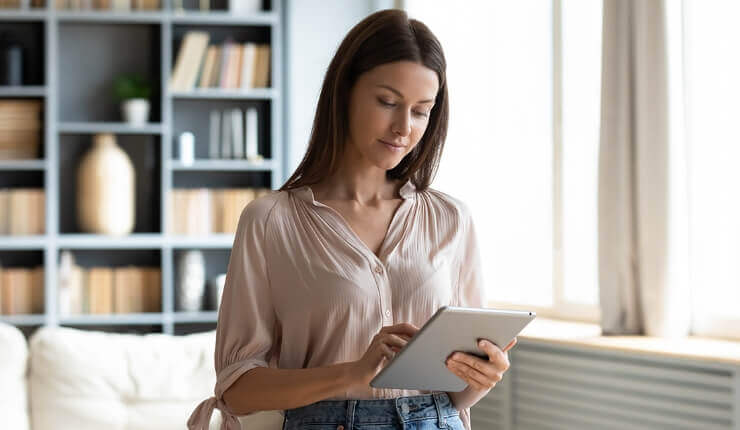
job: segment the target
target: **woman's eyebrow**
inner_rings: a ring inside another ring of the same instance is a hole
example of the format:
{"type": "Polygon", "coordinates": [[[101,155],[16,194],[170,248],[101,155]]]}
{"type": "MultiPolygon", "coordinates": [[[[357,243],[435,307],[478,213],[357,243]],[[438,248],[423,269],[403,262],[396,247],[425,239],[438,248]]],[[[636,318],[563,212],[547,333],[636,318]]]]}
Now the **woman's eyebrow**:
{"type": "MultiPolygon", "coordinates": [[[[382,84],[378,84],[377,87],[383,88],[393,92],[399,96],[399,97],[404,98],[403,94],[399,91],[390,86],[382,84]]],[[[430,103],[434,102],[434,99],[427,99],[429,100],[424,100],[417,102],[423,104],[430,103]]]]}

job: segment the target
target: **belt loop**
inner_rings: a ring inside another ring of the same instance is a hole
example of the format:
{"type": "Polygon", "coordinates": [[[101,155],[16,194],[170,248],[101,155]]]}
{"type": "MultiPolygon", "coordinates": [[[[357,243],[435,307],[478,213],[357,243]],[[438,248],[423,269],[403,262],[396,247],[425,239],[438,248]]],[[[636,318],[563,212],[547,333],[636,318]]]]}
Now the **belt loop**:
{"type": "Polygon", "coordinates": [[[357,400],[348,400],[347,410],[346,423],[346,430],[349,430],[353,429],[354,423],[354,419],[355,409],[357,402],[357,400]]]}
{"type": "Polygon", "coordinates": [[[441,393],[433,393],[432,396],[434,401],[438,416],[438,427],[441,429],[446,429],[447,427],[446,422],[446,418],[442,411],[441,399],[439,397],[441,393]]]}

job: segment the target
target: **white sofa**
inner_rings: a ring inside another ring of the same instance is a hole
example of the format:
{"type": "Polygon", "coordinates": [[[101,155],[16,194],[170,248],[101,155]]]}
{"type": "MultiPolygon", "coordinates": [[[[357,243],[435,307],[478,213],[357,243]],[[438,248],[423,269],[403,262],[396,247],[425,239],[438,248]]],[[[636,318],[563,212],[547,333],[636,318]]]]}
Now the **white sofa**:
{"type": "MultiPolygon", "coordinates": [[[[185,429],[188,417],[197,404],[211,395],[215,381],[213,361],[214,332],[181,336],[171,336],[162,334],[142,335],[115,334],[45,326],[36,331],[27,343],[22,333],[15,327],[0,322],[0,428],[16,430],[142,430],[185,429]]],[[[268,412],[248,417],[250,421],[242,420],[242,427],[252,429],[279,429],[283,420],[278,412],[268,412]]],[[[214,413],[210,429],[220,428],[220,414],[214,413]]]]}

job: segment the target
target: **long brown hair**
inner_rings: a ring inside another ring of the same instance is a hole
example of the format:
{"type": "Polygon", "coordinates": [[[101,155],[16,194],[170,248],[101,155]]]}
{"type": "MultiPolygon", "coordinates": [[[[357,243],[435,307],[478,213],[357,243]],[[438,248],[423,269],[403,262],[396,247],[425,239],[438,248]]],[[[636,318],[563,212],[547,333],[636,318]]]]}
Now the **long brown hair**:
{"type": "Polygon", "coordinates": [[[380,65],[398,61],[410,61],[418,63],[436,72],[440,84],[425,132],[417,146],[386,174],[389,179],[399,179],[404,183],[410,179],[419,191],[428,188],[437,170],[447,133],[449,111],[446,78],[446,63],[441,45],[429,28],[418,20],[409,19],[405,11],[390,9],[371,14],[351,29],[338,48],[327,70],[320,94],[307,151],[299,166],[280,190],[286,190],[317,183],[336,172],[349,132],[349,104],[350,92],[360,75],[380,65]]]}

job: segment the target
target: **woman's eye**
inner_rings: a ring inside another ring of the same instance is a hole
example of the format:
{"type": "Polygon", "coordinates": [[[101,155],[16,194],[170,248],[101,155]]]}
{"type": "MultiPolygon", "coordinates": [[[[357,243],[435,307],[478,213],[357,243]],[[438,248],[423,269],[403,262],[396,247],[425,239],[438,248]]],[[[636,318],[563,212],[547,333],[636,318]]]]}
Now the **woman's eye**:
{"type": "Polygon", "coordinates": [[[425,112],[420,112],[416,111],[413,113],[419,117],[423,117],[424,118],[428,117],[429,114],[425,112]]]}
{"type": "Polygon", "coordinates": [[[378,99],[379,103],[384,106],[391,107],[393,107],[397,105],[394,103],[388,102],[382,99],[378,99]]]}

